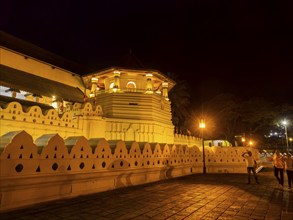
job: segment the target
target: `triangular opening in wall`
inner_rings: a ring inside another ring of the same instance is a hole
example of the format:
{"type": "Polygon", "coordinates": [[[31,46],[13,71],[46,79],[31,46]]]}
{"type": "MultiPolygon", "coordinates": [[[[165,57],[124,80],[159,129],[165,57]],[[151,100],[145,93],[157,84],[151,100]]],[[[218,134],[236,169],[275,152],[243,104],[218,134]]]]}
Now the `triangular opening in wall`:
{"type": "Polygon", "coordinates": [[[95,169],[95,165],[93,163],[92,169],[95,169]]]}
{"type": "Polygon", "coordinates": [[[71,170],[71,166],[69,165],[67,169],[67,170],[71,170]]]}
{"type": "Polygon", "coordinates": [[[40,172],[40,166],[38,166],[36,170],[36,172],[40,172]]]}

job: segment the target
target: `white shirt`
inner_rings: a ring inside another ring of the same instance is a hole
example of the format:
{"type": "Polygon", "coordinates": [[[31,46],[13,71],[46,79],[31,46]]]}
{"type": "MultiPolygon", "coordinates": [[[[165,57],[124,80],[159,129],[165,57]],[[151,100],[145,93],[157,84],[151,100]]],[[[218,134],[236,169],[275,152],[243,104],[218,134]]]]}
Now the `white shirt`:
{"type": "Polygon", "coordinates": [[[254,158],[253,157],[248,155],[249,154],[244,154],[243,156],[246,160],[247,167],[254,167],[254,158]]]}

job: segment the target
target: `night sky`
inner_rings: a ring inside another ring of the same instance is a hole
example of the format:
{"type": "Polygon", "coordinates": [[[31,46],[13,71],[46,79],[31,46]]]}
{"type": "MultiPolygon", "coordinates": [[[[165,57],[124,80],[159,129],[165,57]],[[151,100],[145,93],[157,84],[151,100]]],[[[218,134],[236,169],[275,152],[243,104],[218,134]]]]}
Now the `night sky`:
{"type": "Polygon", "coordinates": [[[278,103],[293,103],[293,1],[255,1],[234,0],[229,1],[219,0],[177,0],[128,0],[120,1],[116,0],[78,1],[65,0],[55,1],[21,1],[1,1],[0,26],[1,30],[35,44],[43,48],[96,70],[111,66],[117,66],[123,57],[131,50],[140,61],[148,68],[157,69],[164,73],[174,73],[182,79],[187,80],[191,90],[192,102],[196,105],[220,93],[233,93],[245,99],[251,97],[259,96],[278,103]]]}

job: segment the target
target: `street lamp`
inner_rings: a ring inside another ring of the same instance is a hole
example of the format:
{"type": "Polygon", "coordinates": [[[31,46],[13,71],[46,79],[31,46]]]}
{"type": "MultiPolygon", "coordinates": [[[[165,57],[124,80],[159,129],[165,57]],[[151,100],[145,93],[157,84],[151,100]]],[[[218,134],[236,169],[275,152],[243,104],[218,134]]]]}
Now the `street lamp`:
{"type": "Polygon", "coordinates": [[[201,119],[199,125],[200,130],[201,129],[202,144],[203,152],[203,174],[206,174],[206,170],[205,159],[205,151],[204,140],[204,136],[205,120],[203,119],[201,119]]]}
{"type": "Polygon", "coordinates": [[[292,148],[292,144],[293,138],[291,137],[290,136],[289,140],[291,148],[292,148]]]}
{"type": "Polygon", "coordinates": [[[288,139],[287,130],[287,121],[285,120],[281,123],[283,124],[285,129],[285,134],[286,140],[287,152],[289,149],[288,139]]]}

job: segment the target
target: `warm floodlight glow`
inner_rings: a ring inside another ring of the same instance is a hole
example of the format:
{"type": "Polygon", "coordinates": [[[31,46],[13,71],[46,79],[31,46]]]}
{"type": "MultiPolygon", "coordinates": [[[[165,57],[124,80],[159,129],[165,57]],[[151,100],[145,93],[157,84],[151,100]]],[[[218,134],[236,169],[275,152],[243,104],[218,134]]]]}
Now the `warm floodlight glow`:
{"type": "Polygon", "coordinates": [[[204,119],[201,119],[199,124],[199,128],[205,128],[205,123],[204,119]]]}
{"type": "Polygon", "coordinates": [[[95,95],[92,91],[89,95],[91,99],[92,98],[96,96],[95,95]]]}
{"type": "Polygon", "coordinates": [[[53,101],[52,103],[52,107],[55,109],[59,108],[58,107],[58,102],[57,101],[53,101]]]}
{"type": "Polygon", "coordinates": [[[203,152],[202,150],[203,156],[203,174],[206,174],[206,170],[205,157],[205,152],[204,137],[204,129],[206,125],[205,126],[205,121],[204,119],[200,119],[199,126],[200,130],[201,129],[202,142],[202,146],[203,152]]]}
{"type": "Polygon", "coordinates": [[[98,82],[98,78],[94,77],[91,78],[92,83],[97,83],[98,82]]]}
{"type": "Polygon", "coordinates": [[[153,75],[154,74],[148,73],[146,75],[147,78],[151,78],[153,75]]]}
{"type": "Polygon", "coordinates": [[[113,88],[113,92],[115,93],[119,90],[117,88],[113,88]]]}
{"type": "Polygon", "coordinates": [[[52,95],[52,104],[51,104],[53,108],[56,108],[54,109],[58,108],[58,104],[56,98],[56,96],[54,95],[52,95]]]}
{"type": "Polygon", "coordinates": [[[287,121],[285,120],[283,120],[282,123],[284,126],[285,132],[286,142],[287,150],[289,150],[288,136],[287,129],[287,121]]]}
{"type": "Polygon", "coordinates": [[[120,76],[120,71],[116,70],[114,72],[114,76],[120,76]]]}

